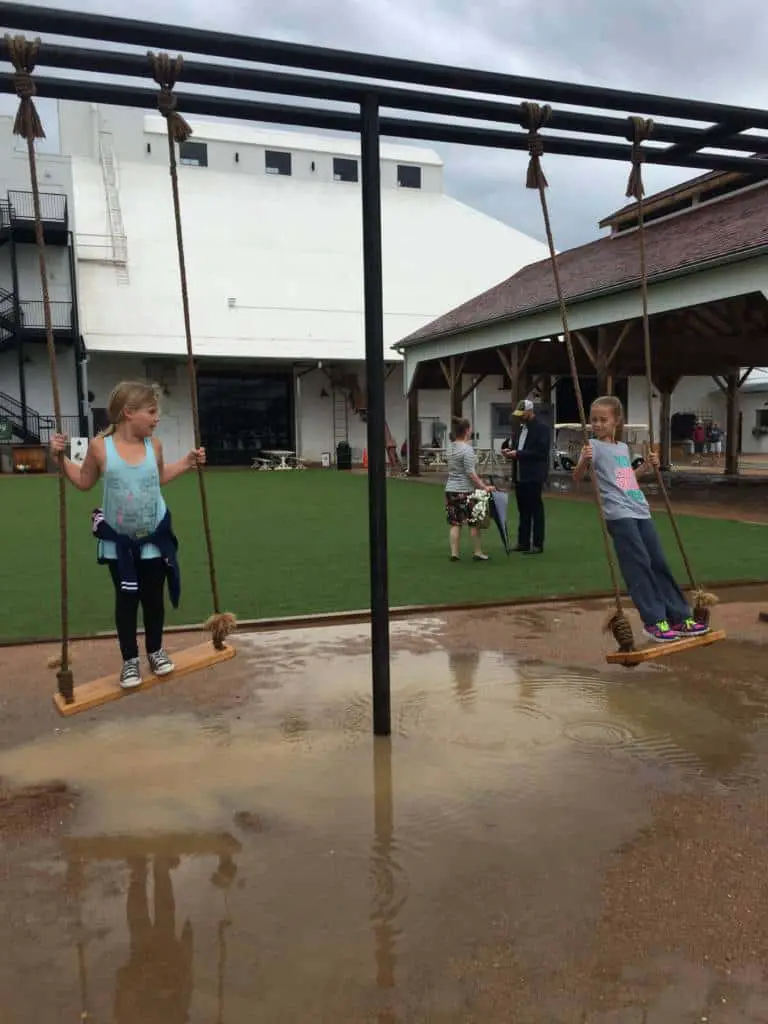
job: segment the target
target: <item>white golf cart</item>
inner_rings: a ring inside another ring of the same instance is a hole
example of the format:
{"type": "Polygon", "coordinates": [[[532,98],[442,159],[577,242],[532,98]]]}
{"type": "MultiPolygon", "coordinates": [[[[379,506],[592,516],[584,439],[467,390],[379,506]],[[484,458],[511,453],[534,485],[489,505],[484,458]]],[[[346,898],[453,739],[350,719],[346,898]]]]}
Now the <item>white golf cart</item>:
{"type": "MultiPolygon", "coordinates": [[[[570,473],[576,466],[583,443],[583,433],[581,425],[577,423],[556,423],[554,429],[554,438],[552,454],[552,470],[570,473]]],[[[644,445],[648,443],[648,426],[643,424],[624,424],[624,439],[630,449],[632,466],[635,470],[644,460],[644,445]]]]}

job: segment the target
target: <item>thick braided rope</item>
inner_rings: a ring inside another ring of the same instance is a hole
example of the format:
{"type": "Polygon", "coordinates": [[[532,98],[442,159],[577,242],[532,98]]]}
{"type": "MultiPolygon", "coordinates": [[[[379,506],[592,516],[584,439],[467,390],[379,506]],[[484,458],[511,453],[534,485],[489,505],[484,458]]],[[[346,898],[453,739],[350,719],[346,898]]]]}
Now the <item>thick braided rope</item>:
{"type": "MultiPolygon", "coordinates": [[[[585,444],[589,442],[588,424],[569,325],[567,307],[561,282],[551,222],[546,195],[547,182],[540,163],[544,148],[539,132],[551,117],[551,108],[533,103],[522,103],[521,108],[521,125],[528,130],[530,156],[525,187],[538,190],[542,211],[555,287],[559,305],[563,335],[566,346],[572,380],[585,444]]],[[[607,626],[613,634],[620,651],[627,652],[634,649],[634,640],[630,623],[623,609],[619,579],[596,476],[592,472],[591,477],[595,503],[598,511],[606,558],[609,568],[614,595],[615,611],[607,626]]]]}
{"type": "MultiPolygon", "coordinates": [[[[172,59],[168,54],[148,52],[148,58],[153,78],[159,87],[158,110],[166,118],[169,149],[169,168],[171,181],[187,358],[189,390],[193,424],[195,449],[201,445],[196,366],[193,349],[189,295],[184,245],[180,195],[175,144],[187,141],[193,132],[176,108],[177,101],[173,91],[183,68],[182,56],[172,59]]],[[[198,465],[197,472],[213,609],[213,613],[205,625],[211,630],[213,644],[218,650],[223,647],[226,636],[234,630],[236,623],[234,615],[221,610],[205,479],[203,467],[198,465]]]]}
{"type": "MultiPolygon", "coordinates": [[[[28,40],[22,35],[13,36],[5,34],[6,51],[14,68],[14,86],[20,101],[12,132],[26,140],[33,202],[35,235],[39,266],[47,351],[50,370],[56,432],[62,434],[62,414],[56,350],[52,322],[46,253],[36,158],[35,141],[46,136],[35,105],[36,85],[32,77],[40,48],[40,39],[28,40]]],[[[74,681],[71,668],[69,645],[68,571],[66,480],[64,474],[64,456],[59,458],[58,489],[61,648],[60,657],[51,661],[51,666],[57,669],[58,690],[65,702],[70,705],[74,700],[74,681]]]]}
{"type": "MultiPolygon", "coordinates": [[[[626,138],[632,143],[631,158],[631,167],[625,196],[636,199],[638,218],[638,239],[644,358],[647,398],[649,440],[651,449],[655,450],[655,430],[653,402],[653,370],[649,310],[649,299],[644,204],[645,192],[642,173],[644,158],[642,144],[652,136],[654,125],[653,120],[631,115],[626,138]]],[[[703,622],[708,620],[708,608],[717,602],[717,598],[700,587],[695,579],[691,563],[684,544],[660,467],[656,466],[654,470],[656,479],[685,568],[693,594],[694,616],[703,622]]]]}

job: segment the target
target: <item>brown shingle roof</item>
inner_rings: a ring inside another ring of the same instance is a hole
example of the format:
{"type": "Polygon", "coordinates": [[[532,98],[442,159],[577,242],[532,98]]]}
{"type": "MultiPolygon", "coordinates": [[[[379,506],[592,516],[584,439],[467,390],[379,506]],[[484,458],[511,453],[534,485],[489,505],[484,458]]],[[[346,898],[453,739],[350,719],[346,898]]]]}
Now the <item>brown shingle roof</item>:
{"type": "MultiPolygon", "coordinates": [[[[756,188],[710,204],[702,204],[678,216],[648,224],[646,228],[646,253],[649,279],[675,273],[709,261],[768,245],[768,189],[756,188]]],[[[521,317],[556,304],[556,297],[550,263],[548,259],[527,266],[511,277],[428,324],[397,344],[405,346],[421,341],[478,328],[494,322],[521,317]]],[[[637,231],[611,235],[559,254],[558,262],[563,290],[570,302],[610,288],[631,288],[639,281],[639,260],[637,231]]]]}
{"type": "MultiPolygon", "coordinates": [[[[719,179],[725,180],[731,178],[735,180],[739,177],[746,177],[729,172],[716,171],[709,172],[669,187],[646,197],[644,206],[647,213],[660,202],[680,194],[684,194],[701,189],[706,185],[715,182],[719,179]]],[[[599,227],[610,225],[612,221],[619,219],[627,215],[637,213],[637,204],[634,200],[614,211],[599,221],[599,227]]]]}

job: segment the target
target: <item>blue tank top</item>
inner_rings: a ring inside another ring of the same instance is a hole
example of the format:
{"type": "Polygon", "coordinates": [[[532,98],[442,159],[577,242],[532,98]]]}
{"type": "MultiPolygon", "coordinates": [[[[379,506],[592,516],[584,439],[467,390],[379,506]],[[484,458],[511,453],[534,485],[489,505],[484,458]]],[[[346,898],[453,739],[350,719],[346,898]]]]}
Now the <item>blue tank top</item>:
{"type": "MultiPolygon", "coordinates": [[[[104,487],[103,510],[106,522],[117,532],[139,540],[154,531],[165,516],[166,506],[160,487],[159,469],[151,439],[147,438],[145,442],[145,459],[140,463],[132,465],[124,461],[117,451],[113,437],[105,437],[106,464],[104,474],[104,487]]],[[[115,542],[99,541],[98,555],[99,559],[116,560],[117,554],[115,542]]],[[[147,544],[141,548],[141,559],[161,558],[161,553],[155,545],[147,544]]]]}

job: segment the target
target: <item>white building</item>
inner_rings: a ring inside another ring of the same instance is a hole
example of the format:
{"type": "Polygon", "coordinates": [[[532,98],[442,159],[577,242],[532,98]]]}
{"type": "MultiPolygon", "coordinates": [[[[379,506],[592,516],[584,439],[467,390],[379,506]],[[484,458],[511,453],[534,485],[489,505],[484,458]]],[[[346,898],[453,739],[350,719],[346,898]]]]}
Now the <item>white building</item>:
{"type": "MultiPolygon", "coordinates": [[[[345,439],[358,451],[365,445],[365,386],[359,141],[191,120],[194,137],[180,148],[180,181],[194,348],[199,360],[201,424],[212,463],[247,463],[259,449],[293,449],[313,461],[345,439]]],[[[161,433],[170,457],[191,446],[192,436],[165,121],[157,114],[61,101],[48,135],[59,137],[59,152],[39,156],[40,188],[46,195],[49,269],[59,339],[63,406],[71,433],[78,429],[76,416],[87,413],[89,431],[103,426],[106,398],[117,380],[152,378],[165,390],[161,433]]],[[[382,200],[385,343],[387,347],[546,253],[542,244],[444,194],[441,158],[428,149],[382,145],[382,200]]],[[[0,396],[0,417],[19,413],[20,407],[50,415],[52,402],[42,323],[40,281],[29,221],[17,216],[4,229],[0,250],[0,396]]],[[[11,142],[11,117],[0,118],[0,200],[8,196],[10,210],[29,206],[26,154],[11,142]]],[[[387,420],[398,446],[406,436],[401,356],[388,350],[387,420]]],[[[28,437],[35,433],[28,413],[28,437]]]]}

